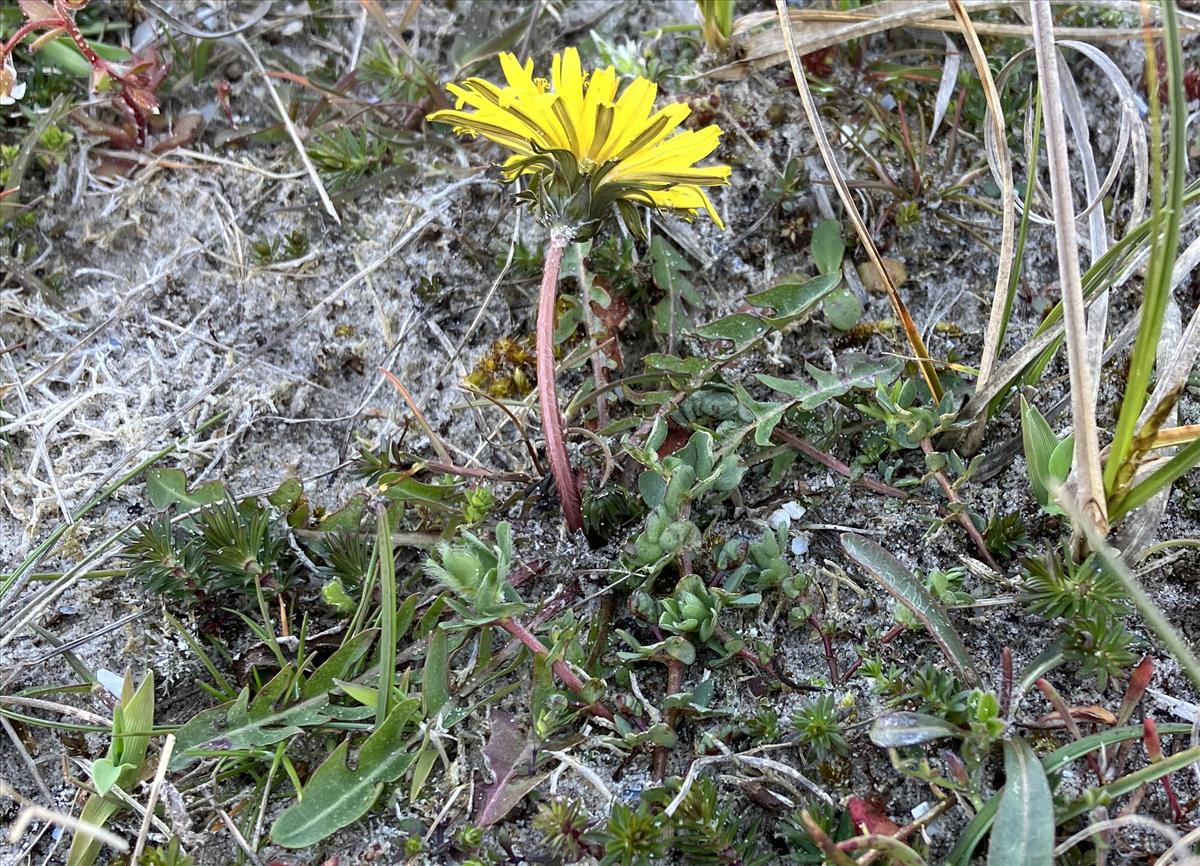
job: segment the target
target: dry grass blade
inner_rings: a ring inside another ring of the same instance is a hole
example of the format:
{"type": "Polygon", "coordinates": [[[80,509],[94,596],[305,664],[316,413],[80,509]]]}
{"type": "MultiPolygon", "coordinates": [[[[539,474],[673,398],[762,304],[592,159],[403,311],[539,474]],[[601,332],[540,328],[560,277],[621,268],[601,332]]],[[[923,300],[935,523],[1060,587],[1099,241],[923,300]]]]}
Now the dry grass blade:
{"type": "MultiPolygon", "coordinates": [[[[1014,244],[1015,222],[1014,185],[1006,137],[1006,124],[998,90],[994,80],[982,45],[961,0],[947,0],[961,27],[978,74],[988,107],[988,118],[993,131],[995,143],[995,159],[988,158],[994,177],[1001,188],[1002,214],[1002,237],[996,278],[976,387],[977,392],[986,384],[998,359],[1001,347],[1000,342],[1006,311],[1014,244]]],[[[974,437],[981,436],[986,417],[986,412],[979,417],[974,437]]]]}
{"type": "MultiPolygon", "coordinates": [[[[855,10],[791,9],[787,16],[801,35],[796,41],[798,53],[804,54],[895,28],[906,27],[952,33],[962,31],[961,22],[946,17],[946,11],[937,3],[920,3],[909,0],[883,0],[855,10]]],[[[740,52],[740,59],[705,73],[703,77],[736,81],[754,72],[780,65],[788,60],[787,41],[774,12],[756,12],[741,17],[735,22],[731,39],[740,52]]],[[[1060,35],[1081,40],[1101,42],[1133,40],[1142,37],[1141,28],[1063,27],[1060,35]]],[[[1030,26],[1018,23],[976,22],[973,27],[979,35],[1026,38],[1030,36],[1030,26]]],[[[972,13],[1013,7],[1012,0],[963,0],[964,9],[972,13]]],[[[1107,6],[1136,12],[1140,4],[1135,0],[1104,0],[1107,6]]],[[[1180,13],[1188,31],[1200,29],[1200,16],[1180,13]]]]}
{"type": "Polygon", "coordinates": [[[341,219],[314,165],[308,155],[298,130],[258,55],[243,36],[239,35],[237,38],[245,53],[250,57],[261,76],[271,96],[277,111],[314,186],[326,212],[340,225],[341,219]]]}
{"type": "Polygon", "coordinates": [[[859,238],[882,281],[897,317],[901,324],[934,402],[940,402],[943,392],[934,366],[920,333],[900,296],[889,271],[885,265],[855,204],[824,130],[802,67],[791,29],[784,0],[776,0],[778,14],[797,90],[827,170],[859,238]]]}
{"type": "MultiPolygon", "coordinates": [[[[1123,168],[1126,153],[1132,145],[1135,189],[1130,203],[1131,211],[1126,223],[1128,227],[1137,226],[1144,217],[1149,171],[1147,145],[1144,136],[1134,135],[1133,130],[1143,130],[1139,112],[1139,103],[1132,86],[1116,64],[1105,54],[1089,44],[1071,40],[1055,40],[1059,48],[1070,48],[1082,54],[1096,65],[1112,87],[1121,109],[1120,120],[1115,143],[1111,149],[1110,166],[1103,181],[1076,216],[1080,218],[1091,215],[1093,211],[1103,206],[1105,198],[1116,182],[1123,168]]],[[[1021,68],[1022,61],[1035,50],[1030,48],[1014,54],[996,76],[996,85],[1001,91],[1012,74],[1021,68]]],[[[1080,134],[1073,118],[1072,129],[1079,150],[1091,153],[1090,137],[1080,134]]],[[[1031,211],[1029,219],[1039,224],[1049,226],[1055,224],[1052,217],[1031,211]]],[[[984,129],[989,158],[993,158],[995,133],[989,126],[984,129]]],[[[1035,174],[1034,179],[1038,195],[1044,200],[1049,197],[1035,174]]],[[[1018,209],[1024,210],[1033,206],[1019,197],[1015,201],[1018,209]]]]}
{"type": "Polygon", "coordinates": [[[410,393],[397,376],[388,370],[382,368],[378,371],[390,382],[401,395],[408,406],[418,424],[429,439],[432,446],[444,463],[451,464],[455,462],[445,445],[423,414],[410,393]]]}
{"type": "Polygon", "coordinates": [[[961,65],[961,53],[949,35],[943,34],[944,41],[946,46],[946,57],[943,66],[943,70],[935,100],[933,117],[928,141],[931,145],[944,118],[954,92],[957,86],[958,73],[961,65]]]}
{"type": "Polygon", "coordinates": [[[137,866],[147,840],[155,810],[176,740],[174,734],[168,734],[164,742],[148,797],[144,816],[130,861],[129,866],[137,866]]]}
{"type": "Polygon", "coordinates": [[[122,853],[129,850],[128,843],[122,838],[104,828],[85,823],[72,816],[51,810],[30,802],[4,781],[0,779],[0,797],[11,799],[23,805],[16,818],[9,827],[8,841],[12,844],[16,843],[34,821],[44,821],[57,825],[74,833],[88,836],[122,853]]]}
{"type": "Polygon", "coordinates": [[[1039,0],[1030,0],[1040,89],[1044,106],[1052,200],[1056,223],[1055,233],[1064,311],[1064,323],[1069,370],[1075,445],[1072,473],[1082,512],[1091,525],[1102,535],[1107,532],[1107,513],[1092,384],[1093,373],[1088,364],[1086,320],[1071,190],[1070,170],[1058,67],[1058,51],[1054,43],[1054,32],[1050,6],[1039,0]]]}
{"type": "Polygon", "coordinates": [[[1128,814],[1090,824],[1060,843],[1053,852],[1056,857],[1061,857],[1080,842],[1100,833],[1108,833],[1114,830],[1131,825],[1143,830],[1148,830],[1158,833],[1171,843],[1173,848],[1181,842],[1181,836],[1173,828],[1162,822],[1137,814],[1128,814]]]}
{"type": "MultiPolygon", "coordinates": [[[[1059,55],[1058,64],[1062,87],[1063,107],[1075,141],[1075,154],[1080,166],[1084,181],[1086,198],[1090,200],[1100,198],[1100,182],[1091,145],[1091,136],[1085,110],[1073,77],[1064,58],[1059,55]]],[[[1089,307],[1087,323],[1088,366],[1095,374],[1092,378],[1092,402],[1097,400],[1108,314],[1109,293],[1105,291],[1100,293],[1089,307]]],[[[1097,207],[1088,212],[1089,265],[1101,257],[1109,248],[1108,232],[1103,208],[1097,207]]],[[[1121,153],[1114,158],[1114,166],[1120,166],[1121,153]]]]}

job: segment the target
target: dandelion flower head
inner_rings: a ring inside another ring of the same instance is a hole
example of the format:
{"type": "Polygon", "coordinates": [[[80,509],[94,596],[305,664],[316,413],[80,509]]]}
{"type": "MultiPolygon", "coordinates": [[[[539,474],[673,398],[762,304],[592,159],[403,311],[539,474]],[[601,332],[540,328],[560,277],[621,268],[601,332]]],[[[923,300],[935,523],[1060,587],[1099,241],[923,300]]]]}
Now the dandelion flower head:
{"type": "Polygon", "coordinates": [[[704,188],[729,183],[729,166],[696,166],[716,149],[722,131],[715,124],[696,130],[678,130],[691,111],[685,103],[673,103],[655,112],[656,84],[637,76],[618,96],[618,76],[612,66],[586,73],[582,70],[578,50],[570,47],[553,58],[550,81],[534,77],[532,59],[522,65],[513,54],[499,54],[506,87],[475,77],[447,87],[458,106],[432,113],[428,120],[453,124],[455,132],[485,137],[513,152],[502,167],[509,179],[529,174],[542,191],[532,196],[553,209],[579,219],[582,199],[586,218],[597,219],[613,205],[628,223],[635,203],[675,211],[689,217],[703,209],[720,228],[724,226],[704,188]]]}

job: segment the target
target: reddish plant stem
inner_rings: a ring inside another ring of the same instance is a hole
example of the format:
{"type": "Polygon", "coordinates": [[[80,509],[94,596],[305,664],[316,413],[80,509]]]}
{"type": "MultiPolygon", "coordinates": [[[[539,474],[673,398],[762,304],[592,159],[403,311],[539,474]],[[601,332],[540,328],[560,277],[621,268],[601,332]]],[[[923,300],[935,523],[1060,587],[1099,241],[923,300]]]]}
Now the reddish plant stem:
{"type": "Polygon", "coordinates": [[[120,97],[136,126],[139,146],[145,142],[146,118],[142,109],[129,93],[130,80],[95,52],[85,39],[74,20],[74,10],[63,0],[53,0],[54,10],[59,17],[26,21],[0,49],[0,62],[7,58],[24,38],[38,29],[61,30],[73,41],[94,70],[108,76],[121,83],[120,97]]]}
{"type": "MultiPolygon", "coordinates": [[[[1164,756],[1156,725],[1152,717],[1148,715],[1143,720],[1144,743],[1150,763],[1155,764],[1163,760],[1164,756]]],[[[1179,802],[1168,775],[1164,775],[1161,779],[1167,799],[1177,824],[1182,824],[1184,820],[1184,815],[1179,802]]]]}
{"type": "MultiPolygon", "coordinates": [[[[964,509],[956,513],[957,522],[962,526],[977,548],[984,561],[996,572],[1000,573],[1001,569],[989,552],[982,536],[964,509]]],[[[933,472],[944,493],[951,504],[956,505],[961,503],[955,491],[944,474],[940,470],[933,472]]],[[[927,437],[920,442],[926,456],[935,453],[932,445],[927,437]]]]}
{"type": "MultiPolygon", "coordinates": [[[[828,454],[819,450],[808,441],[786,430],[776,428],[773,433],[774,438],[786,445],[793,448],[818,463],[847,478],[853,477],[850,467],[828,454]]],[[[902,499],[907,498],[907,494],[897,488],[864,475],[856,481],[868,489],[879,494],[902,499]]]]}
{"type": "MultiPolygon", "coordinates": [[[[897,623],[890,628],[880,639],[880,645],[881,647],[886,645],[903,633],[906,627],[904,625],[897,623]]],[[[841,683],[845,684],[861,666],[864,660],[860,657],[854,661],[846,671],[842,678],[841,683]]]]}
{"type": "MultiPolygon", "coordinates": [[[[549,652],[541,642],[521,624],[512,618],[503,618],[496,623],[507,631],[533,653],[542,657],[548,656],[549,652]]],[[[585,685],[565,661],[560,660],[552,663],[552,670],[565,685],[586,702],[585,685]]],[[[585,712],[611,722],[615,719],[613,713],[601,703],[589,703],[584,708],[585,712]]]]}
{"type": "MultiPolygon", "coordinates": [[[[1067,730],[1076,741],[1082,740],[1083,736],[1065,701],[1057,690],[1045,678],[1039,678],[1035,684],[1049,703],[1053,706],[1063,722],[1067,730]]],[[[1090,751],[1086,757],[1097,779],[1097,783],[1101,786],[1105,784],[1103,774],[1095,754],[1090,751]]]]}
{"type": "Polygon", "coordinates": [[[580,496],[567,454],[555,382],[554,341],[554,327],[557,283],[563,254],[569,241],[569,233],[556,228],[551,234],[545,253],[543,277],[539,292],[536,332],[537,379],[541,414],[548,458],[567,526],[573,532],[581,531],[583,525],[580,496]]]}
{"type": "MultiPolygon", "coordinates": [[[[806,691],[820,691],[820,688],[799,683],[776,670],[772,663],[764,661],[746,646],[743,646],[734,653],[752,665],[770,676],[780,683],[795,690],[806,691]]],[[[736,638],[722,626],[716,625],[715,634],[722,641],[728,643],[736,638]]]]}
{"type": "MultiPolygon", "coordinates": [[[[682,688],[684,671],[684,664],[677,659],[671,659],[667,664],[667,673],[666,696],[678,693],[682,688]]],[[[659,745],[654,747],[652,762],[652,778],[657,782],[665,776],[669,754],[669,748],[659,745]]],[[[671,709],[666,715],[666,723],[673,731],[678,721],[679,710],[671,709]]]]}
{"type": "Polygon", "coordinates": [[[833,686],[839,683],[839,678],[837,662],[834,652],[831,634],[827,633],[823,628],[815,613],[809,619],[809,624],[816,630],[822,641],[826,661],[830,674],[830,682],[833,686]]]}
{"type": "Polygon", "coordinates": [[[51,18],[28,21],[18,29],[8,41],[0,49],[0,62],[10,54],[24,37],[35,30],[42,28],[57,28],[64,29],[61,19],[51,18]]]}

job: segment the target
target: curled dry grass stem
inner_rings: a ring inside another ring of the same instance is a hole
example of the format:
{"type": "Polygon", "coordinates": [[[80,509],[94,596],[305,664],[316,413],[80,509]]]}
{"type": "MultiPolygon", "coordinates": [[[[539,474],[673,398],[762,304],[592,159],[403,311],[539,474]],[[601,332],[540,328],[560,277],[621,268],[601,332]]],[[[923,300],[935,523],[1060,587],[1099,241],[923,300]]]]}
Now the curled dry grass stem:
{"type": "Polygon", "coordinates": [[[1171,843],[1173,848],[1182,837],[1170,826],[1150,818],[1136,814],[1128,814],[1090,824],[1065,840],[1054,849],[1054,856],[1059,857],[1081,842],[1099,833],[1103,833],[1128,826],[1136,826],[1144,830],[1153,830],[1171,843]]]}
{"type": "Polygon", "coordinates": [[[1071,182],[1058,61],[1050,5],[1039,0],[1029,0],[1040,87],[1045,116],[1053,208],[1056,222],[1055,234],[1063,304],[1075,444],[1072,473],[1082,516],[1101,536],[1107,533],[1108,525],[1104,480],[1100,460],[1092,371],[1089,364],[1086,321],[1071,182]]]}
{"type": "Polygon", "coordinates": [[[809,123],[828,172],[845,210],[853,225],[863,247],[882,279],[887,294],[916,359],[929,392],[934,402],[940,402],[943,392],[936,369],[917,327],[906,307],[858,210],[825,132],[803,70],[791,26],[791,22],[785,0],[776,0],[778,18],[797,90],[809,123]]]}

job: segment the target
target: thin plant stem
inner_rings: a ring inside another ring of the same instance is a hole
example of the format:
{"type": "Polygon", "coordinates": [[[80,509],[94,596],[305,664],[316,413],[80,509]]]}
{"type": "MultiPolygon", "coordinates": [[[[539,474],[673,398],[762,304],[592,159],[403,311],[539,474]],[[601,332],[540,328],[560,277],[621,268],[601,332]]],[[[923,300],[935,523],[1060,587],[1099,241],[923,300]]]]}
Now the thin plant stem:
{"type": "Polygon", "coordinates": [[[881,495],[903,499],[909,498],[904,491],[865,475],[855,479],[849,466],[836,458],[817,448],[809,441],[781,428],[776,428],[772,434],[773,438],[798,451],[818,463],[845,477],[853,480],[870,490],[881,495]]]}
{"type": "Polygon", "coordinates": [[[61,21],[57,18],[48,18],[29,21],[22,25],[4,45],[0,47],[0,61],[14,51],[16,47],[25,37],[35,30],[42,28],[61,28],[61,21]]]}
{"type": "Polygon", "coordinates": [[[1103,475],[1100,459],[1092,371],[1089,365],[1086,334],[1086,308],[1083,297],[1065,125],[1051,7],[1042,0],[1029,0],[1047,139],[1057,256],[1059,264],[1075,443],[1073,471],[1082,515],[1099,534],[1107,534],[1108,524],[1103,475]]]}
{"type": "Polygon", "coordinates": [[[936,369],[918,329],[912,319],[857,207],[826,135],[802,67],[791,25],[791,20],[785,0],[776,0],[777,13],[796,88],[829,176],[865,251],[881,277],[887,294],[919,366],[933,402],[940,403],[943,393],[936,369]]]}
{"type": "Polygon", "coordinates": [[[570,231],[556,228],[551,234],[545,253],[543,277],[540,287],[536,328],[537,379],[540,407],[548,460],[559,496],[565,520],[570,532],[579,532],[583,526],[580,496],[566,450],[555,380],[554,345],[554,327],[557,285],[563,254],[570,241],[570,231]]]}
{"type": "MultiPolygon", "coordinates": [[[[784,685],[796,690],[805,691],[820,691],[818,687],[801,684],[787,675],[780,673],[771,662],[762,660],[757,654],[744,645],[742,640],[743,645],[734,653],[739,657],[784,685]]],[[[715,633],[720,640],[727,644],[739,639],[718,624],[715,633]]]]}
{"type": "MultiPolygon", "coordinates": [[[[976,547],[984,561],[997,573],[1001,573],[1002,569],[991,555],[981,534],[965,510],[960,509],[955,512],[956,520],[963,528],[976,547]]],[[[956,506],[961,505],[961,501],[945,474],[939,470],[934,472],[935,477],[951,505],[956,506]]],[[[935,453],[933,446],[929,439],[925,438],[920,442],[925,455],[931,455],[935,453]]]]}
{"type": "MultiPolygon", "coordinates": [[[[671,658],[667,663],[667,681],[665,693],[668,697],[682,691],[684,672],[683,663],[677,659],[671,658]]],[[[666,746],[656,745],[653,752],[652,763],[652,779],[657,780],[663,779],[666,773],[669,757],[669,750],[666,746]]],[[[671,729],[675,730],[680,713],[677,708],[666,711],[666,722],[671,729]]]]}
{"type": "Polygon", "coordinates": [[[378,511],[377,549],[378,574],[380,581],[380,620],[381,624],[379,662],[379,679],[376,712],[376,724],[381,725],[390,711],[396,660],[396,613],[397,591],[394,556],[389,518],[386,508],[380,507],[378,511]]]}
{"type": "MultiPolygon", "coordinates": [[[[1012,192],[1013,186],[1012,170],[1006,140],[1006,123],[1000,98],[982,45],[961,0],[949,0],[950,7],[961,28],[981,83],[988,110],[987,120],[992,124],[995,134],[995,167],[1002,192],[1002,238],[997,272],[976,387],[981,388],[991,375],[1000,352],[1010,310],[1014,285],[1010,275],[1014,267],[1013,257],[1015,214],[1012,192]]],[[[986,420],[986,412],[980,417],[986,420]]],[[[983,422],[977,428],[982,430],[983,422]]]]}
{"type": "MultiPolygon", "coordinates": [[[[544,658],[549,657],[549,651],[539,640],[520,623],[509,616],[499,620],[496,624],[503,628],[534,654],[544,658]]],[[[585,689],[585,685],[565,661],[557,659],[551,666],[554,673],[568,688],[583,700],[588,701],[585,689]]],[[[586,712],[611,722],[615,719],[611,710],[599,703],[589,703],[585,708],[586,712]]]]}

